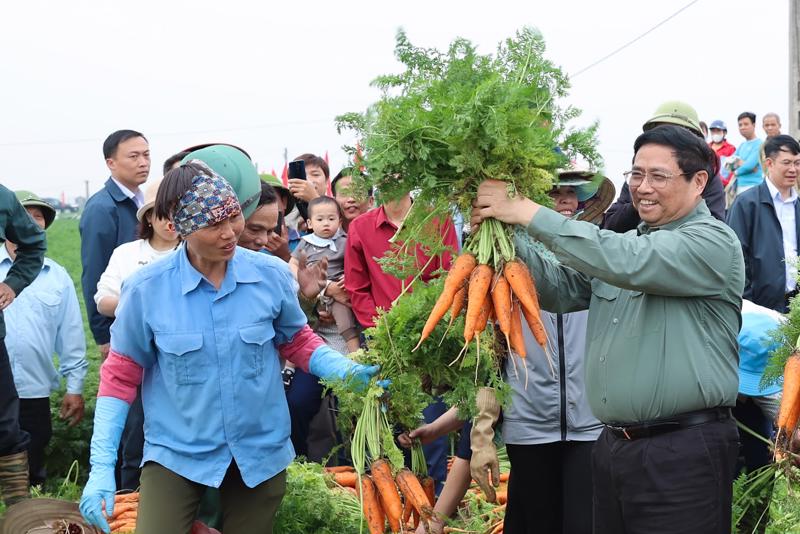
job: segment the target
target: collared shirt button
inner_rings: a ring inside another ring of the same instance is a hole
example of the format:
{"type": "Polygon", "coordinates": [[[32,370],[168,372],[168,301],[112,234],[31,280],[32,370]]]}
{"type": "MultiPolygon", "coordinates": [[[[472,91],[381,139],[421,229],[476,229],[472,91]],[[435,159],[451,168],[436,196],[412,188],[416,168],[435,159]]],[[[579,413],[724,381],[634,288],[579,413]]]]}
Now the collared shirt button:
{"type": "Polygon", "coordinates": [[[606,403],[606,398],[604,397],[602,397],[601,401],[604,403],[606,403]]]}
{"type": "Polygon", "coordinates": [[[605,356],[601,356],[600,358],[600,362],[602,363],[605,362],[605,356]]]}
{"type": "Polygon", "coordinates": [[[618,318],[613,318],[612,323],[616,325],[619,321],[618,318]]]}

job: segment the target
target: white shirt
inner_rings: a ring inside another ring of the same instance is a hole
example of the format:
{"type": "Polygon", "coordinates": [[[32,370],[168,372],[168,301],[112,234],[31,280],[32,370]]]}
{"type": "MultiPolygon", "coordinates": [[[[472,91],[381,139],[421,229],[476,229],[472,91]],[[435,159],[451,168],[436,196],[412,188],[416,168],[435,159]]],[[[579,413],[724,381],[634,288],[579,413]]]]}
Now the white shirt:
{"type": "Polygon", "coordinates": [[[137,208],[141,208],[144,203],[144,194],[140,188],[135,194],[114,177],[112,175],[111,178],[117,186],[118,186],[125,196],[133,200],[137,208]]]}
{"type": "Polygon", "coordinates": [[[98,281],[97,290],[94,296],[95,303],[98,305],[104,297],[114,297],[119,298],[123,281],[144,266],[160,259],[172,253],[174,249],[160,251],[153,249],[147,240],[139,239],[119,246],[113,251],[106,268],[98,281]]]}
{"type": "Polygon", "coordinates": [[[785,288],[787,293],[796,289],[797,281],[798,265],[797,234],[795,220],[795,202],[799,199],[796,190],[792,187],[790,196],[787,200],[783,200],[780,193],[773,183],[767,177],[766,182],[770,192],[776,214],[781,226],[785,261],[785,288]]]}

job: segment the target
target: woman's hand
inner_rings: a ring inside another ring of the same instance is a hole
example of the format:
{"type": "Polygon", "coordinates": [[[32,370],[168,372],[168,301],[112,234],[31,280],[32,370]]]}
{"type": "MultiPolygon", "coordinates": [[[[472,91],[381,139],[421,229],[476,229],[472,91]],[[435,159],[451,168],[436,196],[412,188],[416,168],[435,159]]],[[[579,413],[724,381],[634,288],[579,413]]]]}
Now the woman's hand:
{"type": "Polygon", "coordinates": [[[482,182],[478,189],[471,216],[471,224],[474,229],[486,218],[494,218],[504,223],[521,225],[526,226],[539,210],[540,206],[526,197],[518,195],[513,198],[509,196],[509,182],[488,179],[482,182]]]}

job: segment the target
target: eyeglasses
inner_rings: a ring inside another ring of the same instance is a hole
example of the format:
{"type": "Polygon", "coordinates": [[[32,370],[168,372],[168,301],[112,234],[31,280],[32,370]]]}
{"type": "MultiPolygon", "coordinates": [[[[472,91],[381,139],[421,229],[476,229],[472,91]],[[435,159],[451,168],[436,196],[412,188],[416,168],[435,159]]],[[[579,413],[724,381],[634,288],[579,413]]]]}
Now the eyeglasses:
{"type": "Polygon", "coordinates": [[[779,161],[771,160],[777,163],[781,165],[781,166],[788,167],[792,166],[796,169],[800,170],[800,160],[783,160],[779,161]]]}
{"type": "Polygon", "coordinates": [[[667,184],[670,179],[676,176],[687,176],[688,173],[671,174],[659,171],[649,172],[637,170],[632,170],[622,173],[630,188],[639,188],[646,178],[654,189],[663,189],[667,184]]]}

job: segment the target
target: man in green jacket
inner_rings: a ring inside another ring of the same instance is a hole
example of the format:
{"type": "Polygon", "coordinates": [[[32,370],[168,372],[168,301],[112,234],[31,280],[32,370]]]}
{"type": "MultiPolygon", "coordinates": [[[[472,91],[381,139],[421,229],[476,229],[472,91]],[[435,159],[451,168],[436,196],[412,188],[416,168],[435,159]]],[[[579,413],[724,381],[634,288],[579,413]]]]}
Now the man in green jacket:
{"type": "Polygon", "coordinates": [[[0,184],[0,242],[7,239],[18,245],[16,256],[5,279],[0,285],[0,488],[5,504],[9,506],[28,496],[28,472],[27,449],[30,436],[19,428],[19,402],[4,341],[5,335],[5,326],[1,311],[8,307],[19,293],[33,281],[41,271],[46,247],[45,234],[33,220],[12,191],[0,184]]]}
{"type": "Polygon", "coordinates": [[[480,186],[473,214],[473,226],[488,217],[525,227],[528,233],[552,251],[562,263],[557,265],[518,241],[517,252],[529,266],[536,281],[542,308],[556,313],[589,309],[586,348],[587,397],[594,415],[606,425],[593,450],[595,533],[730,533],[732,481],[738,449],[738,433],[729,408],[735,405],[738,387],[737,333],[740,327],[741,297],[744,285],[744,265],[740,245],[732,230],[711,216],[701,195],[713,168],[715,155],[701,139],[676,126],[661,126],[641,134],[634,144],[633,166],[625,175],[642,222],[637,229],[621,235],[564,217],[521,196],[509,198],[505,182],[487,181],[480,186]]]}

